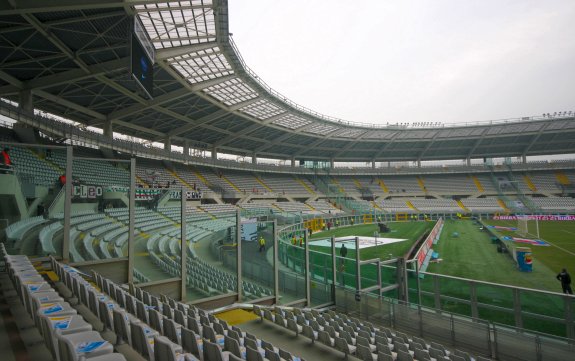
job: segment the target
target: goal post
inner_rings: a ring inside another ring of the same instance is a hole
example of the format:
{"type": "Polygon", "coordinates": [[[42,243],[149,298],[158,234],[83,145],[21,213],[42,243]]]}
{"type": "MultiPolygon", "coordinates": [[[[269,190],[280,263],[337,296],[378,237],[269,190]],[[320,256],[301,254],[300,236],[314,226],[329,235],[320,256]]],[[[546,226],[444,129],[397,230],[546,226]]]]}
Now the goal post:
{"type": "Polygon", "coordinates": [[[517,215],[517,233],[523,237],[536,237],[537,239],[540,237],[539,232],[539,226],[538,222],[537,217],[532,217],[533,219],[526,215],[517,215]]]}

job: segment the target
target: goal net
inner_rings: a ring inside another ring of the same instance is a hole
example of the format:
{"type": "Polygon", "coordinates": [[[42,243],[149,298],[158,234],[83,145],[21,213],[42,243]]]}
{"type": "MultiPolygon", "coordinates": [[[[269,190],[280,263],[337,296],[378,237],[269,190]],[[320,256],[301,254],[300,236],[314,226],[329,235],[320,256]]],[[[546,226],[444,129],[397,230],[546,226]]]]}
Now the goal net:
{"type": "Polygon", "coordinates": [[[523,237],[532,237],[539,238],[539,233],[538,220],[534,219],[530,220],[528,216],[524,215],[517,215],[517,233],[523,237]]]}

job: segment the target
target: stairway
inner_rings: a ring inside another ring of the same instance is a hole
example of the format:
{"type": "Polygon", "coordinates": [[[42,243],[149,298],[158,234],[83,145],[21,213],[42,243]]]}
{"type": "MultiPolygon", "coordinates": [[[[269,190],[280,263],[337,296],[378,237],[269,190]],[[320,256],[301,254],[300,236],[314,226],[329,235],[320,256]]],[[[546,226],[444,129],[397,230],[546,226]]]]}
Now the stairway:
{"type": "Polygon", "coordinates": [[[475,185],[479,192],[484,192],[485,190],[478,178],[474,175],[471,176],[471,177],[475,185]]]}
{"type": "Polygon", "coordinates": [[[304,181],[299,178],[295,178],[295,180],[303,186],[310,194],[315,195],[316,195],[316,192],[307,185],[304,181]]]}
{"type": "Polygon", "coordinates": [[[510,209],[507,206],[503,200],[498,198],[497,201],[500,207],[507,213],[511,213],[510,209]]]}
{"type": "Polygon", "coordinates": [[[464,204],[463,204],[461,200],[456,200],[456,202],[460,208],[466,212],[470,212],[469,209],[466,208],[464,204]]]}
{"type": "Polygon", "coordinates": [[[555,174],[556,178],[560,184],[565,185],[571,185],[571,181],[563,171],[557,171],[555,174]]]}
{"type": "Polygon", "coordinates": [[[413,210],[417,212],[420,212],[412,203],[411,201],[407,201],[405,202],[408,207],[413,210]]]}
{"type": "Polygon", "coordinates": [[[422,191],[426,193],[427,191],[427,189],[423,180],[420,176],[417,176],[416,178],[420,187],[422,191]]]}
{"type": "Polygon", "coordinates": [[[200,171],[194,168],[193,167],[192,171],[196,176],[208,189],[211,188],[211,185],[209,181],[200,173],[200,171]]]}
{"type": "Polygon", "coordinates": [[[273,192],[273,190],[267,185],[263,182],[263,180],[256,175],[254,175],[255,178],[257,182],[261,185],[269,192],[273,192]]]}
{"type": "Polygon", "coordinates": [[[183,184],[190,189],[193,189],[193,187],[189,184],[174,171],[167,168],[165,168],[169,173],[177,179],[183,184]]]}
{"type": "Polygon", "coordinates": [[[230,180],[222,174],[220,178],[224,180],[235,190],[240,193],[242,193],[242,191],[230,180]]]}
{"type": "Polygon", "coordinates": [[[385,184],[383,180],[379,179],[377,179],[377,181],[380,187],[385,193],[389,193],[389,190],[385,184]]]}
{"type": "Polygon", "coordinates": [[[525,182],[530,190],[534,192],[537,192],[537,188],[532,181],[528,175],[524,175],[523,177],[525,182]]]}

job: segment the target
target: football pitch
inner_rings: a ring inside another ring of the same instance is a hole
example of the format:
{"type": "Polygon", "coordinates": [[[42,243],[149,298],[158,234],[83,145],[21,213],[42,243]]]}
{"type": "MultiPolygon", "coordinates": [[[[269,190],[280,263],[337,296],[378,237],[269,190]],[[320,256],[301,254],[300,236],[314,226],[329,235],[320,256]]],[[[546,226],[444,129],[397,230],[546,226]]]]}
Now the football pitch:
{"type": "MultiPolygon", "coordinates": [[[[436,222],[387,222],[391,232],[378,234],[382,237],[389,238],[406,239],[406,241],[370,247],[361,249],[360,256],[362,260],[377,258],[384,260],[404,256],[422,234],[432,229],[436,222]]],[[[364,224],[355,226],[343,227],[313,234],[310,240],[310,250],[325,253],[330,253],[332,248],[321,246],[314,246],[312,242],[323,239],[328,239],[332,236],[336,237],[357,236],[373,237],[378,230],[377,224],[364,224]]],[[[355,259],[355,250],[348,246],[348,251],[347,258],[355,259]]],[[[338,256],[341,245],[336,245],[338,256]]]]}
{"type": "MultiPolygon", "coordinates": [[[[561,293],[561,286],[555,277],[564,266],[573,276],[575,272],[575,222],[561,221],[539,221],[540,238],[550,246],[539,246],[520,243],[515,245],[531,248],[533,257],[533,272],[521,272],[510,254],[497,252],[497,243],[492,241],[492,234],[472,220],[446,220],[438,243],[432,249],[439,254],[440,261],[429,265],[426,272],[439,275],[438,285],[434,281],[434,277],[427,275],[420,280],[421,300],[423,305],[435,307],[434,293],[437,286],[442,296],[440,301],[442,310],[464,315],[471,316],[470,300],[472,296],[470,284],[466,279],[561,293]]],[[[523,327],[529,329],[565,337],[565,326],[558,322],[531,317],[529,313],[548,316],[559,320],[564,317],[563,300],[555,295],[522,290],[520,299],[523,327]]],[[[436,222],[390,222],[391,233],[382,233],[381,237],[406,239],[406,241],[360,249],[360,259],[379,258],[383,260],[405,256],[420,236],[433,228],[436,222]]],[[[513,326],[516,320],[513,313],[514,295],[511,289],[487,283],[483,284],[475,283],[475,294],[478,304],[478,316],[484,319],[513,326]]],[[[372,237],[377,225],[357,225],[315,234],[311,241],[330,237],[361,236],[372,237]]],[[[331,264],[330,247],[317,247],[310,244],[310,249],[314,251],[310,259],[312,273],[323,272],[329,278],[331,264]]],[[[355,287],[355,250],[349,247],[345,267],[338,259],[338,282],[355,287]]],[[[362,266],[362,287],[374,286],[377,276],[376,267],[370,264],[362,266]]],[[[496,228],[495,232],[500,238],[507,236],[536,239],[536,235],[523,237],[516,231],[496,228]]],[[[383,284],[393,284],[395,279],[393,267],[382,267],[383,284]]],[[[517,228],[517,221],[506,221],[484,220],[485,225],[517,228]]],[[[409,277],[410,297],[417,297],[415,277],[409,277]]],[[[534,221],[529,221],[529,232],[535,233],[534,221]]],[[[340,245],[336,250],[338,258],[340,245]]]]}
{"type": "MultiPolygon", "coordinates": [[[[565,266],[573,276],[575,272],[575,222],[561,221],[539,221],[539,238],[551,245],[547,247],[516,243],[517,246],[530,247],[533,255],[533,272],[520,272],[510,254],[497,252],[497,245],[491,241],[491,234],[470,220],[446,220],[439,242],[432,248],[439,254],[440,262],[430,264],[427,272],[508,285],[557,292],[561,292],[560,284],[555,277],[565,266]]],[[[406,239],[405,241],[360,249],[360,256],[362,260],[377,258],[384,260],[405,256],[420,236],[433,228],[436,222],[388,222],[391,232],[378,234],[382,237],[406,239]]],[[[310,240],[310,250],[330,254],[330,247],[312,245],[314,241],[333,237],[360,236],[373,237],[378,228],[376,224],[366,224],[354,226],[343,227],[313,234],[310,240]]],[[[486,225],[509,227],[517,227],[517,221],[483,220],[486,225]]],[[[516,231],[496,229],[495,233],[502,237],[507,236],[521,237],[516,231]]],[[[355,259],[355,249],[348,246],[347,259],[355,259]]],[[[529,221],[529,232],[535,233],[535,221],[529,221]]],[[[529,235],[523,238],[537,239],[536,235],[529,235]]],[[[336,252],[338,256],[341,245],[337,243],[336,252]]]]}

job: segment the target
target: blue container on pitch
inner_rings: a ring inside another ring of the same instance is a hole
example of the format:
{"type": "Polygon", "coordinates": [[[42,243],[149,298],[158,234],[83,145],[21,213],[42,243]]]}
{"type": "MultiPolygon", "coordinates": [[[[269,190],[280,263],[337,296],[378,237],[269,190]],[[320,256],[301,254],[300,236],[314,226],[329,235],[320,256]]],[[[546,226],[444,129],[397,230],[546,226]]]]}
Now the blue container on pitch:
{"type": "Polygon", "coordinates": [[[527,272],[532,272],[532,267],[533,259],[531,249],[528,247],[516,247],[515,251],[516,253],[516,258],[518,267],[520,271],[527,272]]]}

